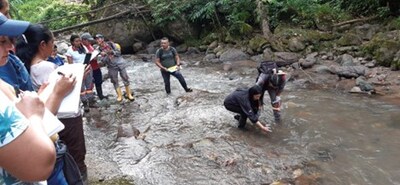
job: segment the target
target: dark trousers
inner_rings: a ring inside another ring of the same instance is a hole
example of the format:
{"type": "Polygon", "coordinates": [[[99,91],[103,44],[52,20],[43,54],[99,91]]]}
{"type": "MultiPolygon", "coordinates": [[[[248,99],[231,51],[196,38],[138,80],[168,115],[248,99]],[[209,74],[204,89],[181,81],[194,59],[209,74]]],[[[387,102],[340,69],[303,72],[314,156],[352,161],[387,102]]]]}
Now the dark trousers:
{"type": "Polygon", "coordinates": [[[93,76],[96,89],[97,94],[100,99],[102,99],[104,97],[102,87],[102,82],[103,82],[101,69],[100,68],[98,69],[93,70],[93,76]]]}
{"type": "MultiPolygon", "coordinates": [[[[276,99],[277,95],[277,90],[275,89],[267,89],[270,99],[271,103],[271,106],[276,108],[280,107],[279,103],[273,104],[272,101],[273,103],[276,99]]],[[[280,111],[273,110],[273,113],[275,121],[281,121],[281,115],[280,111]]]]}
{"type": "Polygon", "coordinates": [[[247,115],[244,113],[240,107],[231,105],[230,104],[226,104],[224,103],[225,108],[230,111],[236,113],[237,113],[241,116],[240,117],[238,121],[239,123],[239,128],[244,128],[246,124],[247,119],[247,115]]]}
{"type": "Polygon", "coordinates": [[[85,142],[82,117],[80,114],[80,116],[73,118],[63,118],[59,119],[65,126],[64,130],[62,130],[59,134],[60,138],[67,146],[67,148],[69,152],[72,156],[77,164],[81,172],[82,173],[86,173],[87,168],[85,162],[86,149],[85,142]]]}
{"type": "Polygon", "coordinates": [[[180,72],[181,71],[177,71],[170,73],[172,72],[161,71],[162,76],[164,81],[166,93],[169,94],[171,93],[170,82],[170,75],[171,75],[178,79],[182,87],[187,91],[188,89],[186,82],[183,76],[180,72]]]}

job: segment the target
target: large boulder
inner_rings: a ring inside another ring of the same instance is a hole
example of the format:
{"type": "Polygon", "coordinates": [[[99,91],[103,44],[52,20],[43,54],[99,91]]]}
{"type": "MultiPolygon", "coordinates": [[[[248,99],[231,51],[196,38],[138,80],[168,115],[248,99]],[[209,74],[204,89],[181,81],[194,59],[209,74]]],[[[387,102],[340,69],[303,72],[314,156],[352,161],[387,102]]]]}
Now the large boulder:
{"type": "Polygon", "coordinates": [[[351,46],[355,45],[355,46],[363,44],[362,43],[362,39],[358,34],[352,33],[345,33],[337,42],[338,45],[341,46],[351,46]]]}
{"type": "Polygon", "coordinates": [[[233,48],[229,48],[223,52],[220,56],[219,58],[221,62],[229,61],[233,61],[246,60],[250,59],[249,55],[248,55],[241,50],[233,48]]]}
{"type": "MultiPolygon", "coordinates": [[[[115,19],[102,23],[96,24],[91,26],[89,31],[94,34],[98,33],[102,33],[105,37],[110,39],[120,44],[124,48],[130,48],[133,52],[132,46],[137,42],[141,42],[148,43],[156,39],[160,39],[159,35],[166,36],[175,41],[182,42],[186,38],[196,37],[198,31],[188,23],[188,21],[180,19],[180,20],[171,21],[170,23],[162,27],[158,27],[151,25],[144,21],[140,14],[132,12],[132,13],[117,19],[115,19]]],[[[138,5],[133,1],[125,1],[125,2],[116,6],[110,7],[96,13],[93,19],[99,19],[115,15],[115,12],[120,12],[127,11],[138,5]]],[[[104,6],[117,2],[117,0],[111,0],[106,2],[104,6]]],[[[151,20],[150,16],[148,19],[151,20]]]]}
{"type": "Polygon", "coordinates": [[[182,17],[174,21],[172,21],[168,24],[167,24],[165,28],[159,28],[162,30],[163,34],[168,36],[172,39],[178,42],[183,42],[188,38],[194,38],[198,35],[199,31],[199,29],[194,29],[196,28],[189,24],[189,22],[182,17]]]}
{"type": "Polygon", "coordinates": [[[276,52],[275,51],[273,60],[276,61],[278,66],[284,66],[289,65],[293,63],[298,62],[302,55],[298,54],[299,53],[287,52],[276,52]]]}
{"type": "Polygon", "coordinates": [[[365,53],[366,54],[371,54],[376,60],[378,65],[389,67],[393,65],[397,65],[395,60],[396,54],[400,49],[400,30],[395,30],[389,32],[376,34],[368,43],[363,44],[361,48],[365,53]]]}
{"type": "MultiPolygon", "coordinates": [[[[93,35],[99,33],[103,34],[106,38],[118,43],[124,48],[127,47],[132,47],[134,43],[140,41],[144,42],[148,42],[153,40],[152,33],[153,32],[139,16],[130,15],[126,17],[115,19],[105,22],[97,24],[91,26],[89,30],[93,35]]],[[[122,4],[108,8],[102,11],[97,13],[94,19],[99,19],[114,15],[115,15],[115,12],[122,12],[128,10],[131,6],[135,6],[130,3],[131,2],[127,2],[122,4]]],[[[113,3],[112,1],[107,3],[113,3]]]]}

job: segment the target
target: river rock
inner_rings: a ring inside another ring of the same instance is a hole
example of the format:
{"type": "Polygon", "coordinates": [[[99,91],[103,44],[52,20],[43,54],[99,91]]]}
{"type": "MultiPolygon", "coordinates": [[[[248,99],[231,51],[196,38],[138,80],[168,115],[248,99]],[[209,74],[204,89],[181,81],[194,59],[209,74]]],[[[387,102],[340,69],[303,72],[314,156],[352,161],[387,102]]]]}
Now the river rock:
{"type": "Polygon", "coordinates": [[[245,53],[241,50],[233,48],[230,48],[223,52],[219,58],[222,62],[228,61],[232,61],[245,60],[249,59],[250,57],[245,53]]]}
{"type": "Polygon", "coordinates": [[[338,63],[342,66],[353,66],[355,65],[353,56],[352,56],[348,54],[343,54],[345,55],[342,55],[335,60],[338,63]]]}
{"type": "Polygon", "coordinates": [[[201,52],[198,48],[194,47],[188,47],[186,53],[188,55],[196,54],[200,54],[201,52]]]}
{"type": "Polygon", "coordinates": [[[331,70],[328,66],[322,65],[318,66],[313,70],[317,73],[322,74],[332,74],[332,71],[331,70]]]}
{"type": "Polygon", "coordinates": [[[158,48],[159,50],[160,46],[160,40],[155,40],[157,41],[153,41],[148,44],[146,48],[147,53],[150,54],[155,54],[158,48]]]}
{"type": "Polygon", "coordinates": [[[339,77],[340,79],[341,77],[348,78],[356,78],[360,76],[364,76],[366,72],[366,67],[364,66],[341,66],[337,68],[336,69],[336,73],[339,77]]]}
{"type": "Polygon", "coordinates": [[[343,46],[357,46],[362,44],[362,40],[359,35],[352,33],[345,33],[337,42],[338,45],[343,46]]]}
{"type": "Polygon", "coordinates": [[[290,52],[275,52],[274,55],[275,56],[274,59],[277,63],[278,67],[289,65],[293,63],[298,62],[301,57],[302,57],[301,54],[290,52]]]}
{"type": "Polygon", "coordinates": [[[214,50],[218,45],[218,41],[214,41],[210,44],[209,44],[207,49],[212,50],[214,50]]]}
{"type": "Polygon", "coordinates": [[[293,38],[292,38],[289,40],[288,47],[290,51],[294,52],[298,52],[304,50],[306,46],[305,45],[299,38],[295,37],[293,38]]]}
{"type": "Polygon", "coordinates": [[[207,54],[203,59],[203,61],[210,62],[214,59],[216,59],[216,55],[214,54],[207,54]]]}
{"type": "Polygon", "coordinates": [[[134,53],[135,51],[135,53],[145,49],[145,43],[141,42],[136,42],[132,45],[133,51],[134,53]]]}
{"type": "Polygon", "coordinates": [[[263,54],[259,54],[259,55],[252,56],[251,59],[251,60],[255,61],[259,63],[263,61],[264,61],[264,59],[263,54]]]}
{"type": "Polygon", "coordinates": [[[356,85],[359,86],[362,91],[367,91],[365,92],[373,91],[374,89],[374,87],[369,83],[367,81],[364,76],[361,76],[357,78],[356,81],[356,85]]]}
{"type": "Polygon", "coordinates": [[[371,40],[372,38],[378,30],[379,29],[379,25],[364,24],[360,26],[357,26],[354,28],[357,34],[358,35],[364,40],[371,40]]]}

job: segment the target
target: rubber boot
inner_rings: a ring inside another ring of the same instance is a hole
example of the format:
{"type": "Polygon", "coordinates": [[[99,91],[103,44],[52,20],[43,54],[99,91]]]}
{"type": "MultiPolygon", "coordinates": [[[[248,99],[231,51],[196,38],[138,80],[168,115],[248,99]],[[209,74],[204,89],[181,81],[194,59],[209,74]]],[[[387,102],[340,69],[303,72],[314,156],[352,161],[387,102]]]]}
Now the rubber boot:
{"type": "Polygon", "coordinates": [[[134,101],[135,99],[132,95],[132,94],[131,90],[129,86],[125,86],[127,96],[130,101],[134,101]]]}
{"type": "Polygon", "coordinates": [[[120,102],[122,101],[122,92],[120,87],[116,88],[117,97],[117,101],[120,102]]]}

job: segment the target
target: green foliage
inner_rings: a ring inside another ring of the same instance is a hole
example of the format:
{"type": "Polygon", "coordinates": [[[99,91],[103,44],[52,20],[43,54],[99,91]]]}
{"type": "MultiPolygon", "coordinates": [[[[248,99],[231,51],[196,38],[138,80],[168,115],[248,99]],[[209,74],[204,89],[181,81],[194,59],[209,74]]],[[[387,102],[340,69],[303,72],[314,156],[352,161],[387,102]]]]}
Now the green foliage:
{"type": "Polygon", "coordinates": [[[161,26],[164,26],[172,21],[179,20],[181,16],[195,24],[202,25],[213,30],[225,30],[220,28],[227,26],[229,34],[235,35],[246,34],[253,30],[252,24],[253,26],[255,4],[250,0],[190,0],[192,1],[184,0],[169,1],[163,0],[146,0],[149,6],[152,11],[152,15],[154,19],[154,24],[161,26]]]}
{"type": "Polygon", "coordinates": [[[335,7],[328,3],[317,0],[270,0],[268,5],[269,15],[272,27],[276,27],[278,25],[282,22],[288,22],[288,23],[300,25],[306,28],[314,28],[317,22],[326,22],[331,23],[339,21],[347,15],[341,10],[335,7]]]}
{"type": "Polygon", "coordinates": [[[397,17],[397,18],[390,20],[387,27],[388,27],[389,30],[400,30],[400,17],[397,17]]]}
{"type": "Polygon", "coordinates": [[[330,0],[330,3],[337,9],[341,9],[346,11],[356,16],[368,16],[370,15],[382,13],[383,10],[379,8],[386,6],[383,2],[381,5],[382,0],[350,0],[352,1],[346,0],[330,0]]]}
{"type": "MultiPolygon", "coordinates": [[[[86,6],[81,5],[71,4],[68,5],[63,3],[58,2],[54,2],[48,7],[47,7],[41,17],[40,16],[41,21],[46,20],[52,19],[53,18],[65,16],[77,13],[88,11],[88,7],[86,6]]],[[[82,23],[88,21],[86,17],[83,15],[79,16],[75,16],[55,21],[48,23],[48,27],[52,29],[60,29],[64,27],[70,26],[82,23]]]]}
{"type": "MultiPolygon", "coordinates": [[[[77,13],[88,11],[88,6],[84,5],[72,4],[67,4],[60,0],[20,0],[16,1],[11,1],[12,5],[16,11],[17,17],[15,18],[29,21],[33,23],[37,23],[43,21],[55,18],[72,14],[77,13]]],[[[52,22],[47,25],[50,29],[59,29],[67,26],[71,26],[77,24],[87,21],[87,18],[83,16],[79,16],[75,17],[71,17],[64,19],[59,20],[52,22]]]]}

